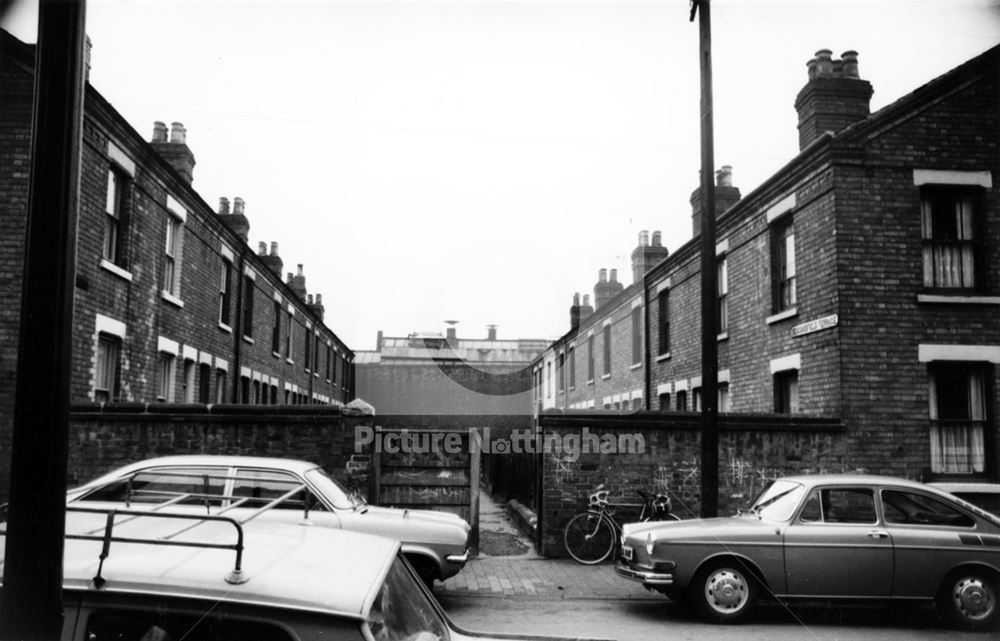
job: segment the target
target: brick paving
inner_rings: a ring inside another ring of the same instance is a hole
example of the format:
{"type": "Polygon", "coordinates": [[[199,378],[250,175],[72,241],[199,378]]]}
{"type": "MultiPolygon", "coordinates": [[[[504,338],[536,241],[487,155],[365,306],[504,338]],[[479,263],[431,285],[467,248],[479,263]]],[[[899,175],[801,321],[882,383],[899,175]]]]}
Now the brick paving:
{"type": "Polygon", "coordinates": [[[459,574],[443,582],[435,583],[434,592],[441,596],[471,596],[509,598],[526,597],[546,599],[596,599],[605,600],[666,599],[662,595],[646,591],[638,583],[618,577],[611,562],[593,566],[582,565],[568,559],[546,559],[538,555],[528,539],[519,534],[504,512],[503,507],[484,492],[481,496],[480,530],[493,532],[506,536],[517,536],[529,551],[513,556],[490,555],[487,549],[471,560],[459,574]]]}

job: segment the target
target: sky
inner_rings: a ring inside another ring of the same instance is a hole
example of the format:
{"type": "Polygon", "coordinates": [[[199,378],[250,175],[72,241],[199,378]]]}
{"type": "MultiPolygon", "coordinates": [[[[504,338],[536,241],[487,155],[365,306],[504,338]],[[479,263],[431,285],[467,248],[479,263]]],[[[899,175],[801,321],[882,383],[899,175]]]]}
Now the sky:
{"type": "MultiPolygon", "coordinates": [[[[497,325],[499,338],[556,338],[568,331],[573,292],[592,293],[600,268],[617,268],[624,285],[631,284],[631,255],[641,230],[660,230],[671,252],[692,238],[690,201],[700,166],[698,22],[690,22],[688,0],[399,0],[88,0],[87,31],[93,43],[90,82],[147,141],[156,121],[183,123],[196,160],[193,187],[214,210],[220,197],[245,199],[252,247],[277,241],[287,272],[302,264],[309,293],[323,294],[327,324],[354,350],[374,349],[377,331],[393,336],[444,331],[446,320],[456,320],[460,338],[485,338],[488,325],[497,325]]],[[[712,0],[715,164],[733,166],[733,184],[747,195],[799,152],[794,98],[806,81],[806,62],[820,49],[859,51],[859,75],[874,85],[873,112],[1000,42],[1000,0],[712,0]]],[[[2,17],[3,27],[27,42],[35,42],[37,4],[18,0],[2,17]]]]}

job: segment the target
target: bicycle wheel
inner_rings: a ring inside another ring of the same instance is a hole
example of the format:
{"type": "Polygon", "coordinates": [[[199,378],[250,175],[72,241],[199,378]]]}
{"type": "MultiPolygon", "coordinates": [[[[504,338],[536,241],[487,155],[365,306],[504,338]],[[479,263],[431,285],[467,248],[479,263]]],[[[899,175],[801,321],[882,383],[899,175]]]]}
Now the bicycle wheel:
{"type": "Polygon", "coordinates": [[[601,515],[589,513],[575,515],[567,524],[564,531],[564,543],[567,551],[572,558],[582,564],[590,565],[600,563],[610,556],[615,544],[615,534],[613,528],[601,515]]]}

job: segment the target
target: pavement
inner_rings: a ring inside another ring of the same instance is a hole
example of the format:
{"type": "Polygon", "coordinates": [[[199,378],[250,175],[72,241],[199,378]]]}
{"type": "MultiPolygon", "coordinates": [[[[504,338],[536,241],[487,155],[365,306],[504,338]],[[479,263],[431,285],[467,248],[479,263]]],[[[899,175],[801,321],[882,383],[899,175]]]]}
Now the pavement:
{"type": "Polygon", "coordinates": [[[582,565],[570,559],[547,559],[537,554],[531,541],[519,532],[507,515],[503,504],[495,500],[486,491],[480,494],[480,533],[481,549],[479,555],[471,559],[459,574],[443,582],[435,582],[434,591],[437,596],[461,596],[506,598],[619,600],[654,599],[666,600],[664,596],[646,590],[638,583],[619,577],[614,570],[614,563],[610,561],[594,566],[582,565]]]}

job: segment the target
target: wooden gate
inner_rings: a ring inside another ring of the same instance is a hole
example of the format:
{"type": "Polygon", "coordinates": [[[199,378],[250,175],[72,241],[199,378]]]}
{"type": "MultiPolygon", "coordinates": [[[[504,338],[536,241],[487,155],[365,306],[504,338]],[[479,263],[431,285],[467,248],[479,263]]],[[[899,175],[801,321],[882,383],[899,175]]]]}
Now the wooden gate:
{"type": "Polygon", "coordinates": [[[372,496],[377,505],[416,509],[430,509],[455,513],[471,524],[470,542],[473,552],[478,552],[479,536],[479,487],[481,435],[476,428],[409,429],[376,427],[372,455],[372,496]]]}

